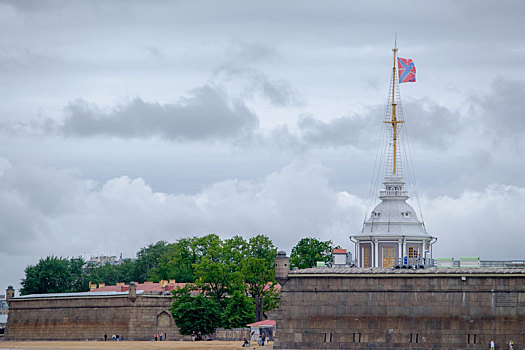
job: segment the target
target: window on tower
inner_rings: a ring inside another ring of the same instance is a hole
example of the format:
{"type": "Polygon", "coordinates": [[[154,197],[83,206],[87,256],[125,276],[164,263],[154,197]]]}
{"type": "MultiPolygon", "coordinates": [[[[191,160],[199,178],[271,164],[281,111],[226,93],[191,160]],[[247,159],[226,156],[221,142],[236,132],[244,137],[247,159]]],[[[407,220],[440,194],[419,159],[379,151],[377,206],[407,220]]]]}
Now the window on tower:
{"type": "Polygon", "coordinates": [[[417,258],[419,255],[419,251],[418,247],[409,247],[408,252],[409,258],[417,258]]]}
{"type": "Polygon", "coordinates": [[[362,249],[362,267],[371,267],[371,251],[370,246],[363,246],[362,249]]]}

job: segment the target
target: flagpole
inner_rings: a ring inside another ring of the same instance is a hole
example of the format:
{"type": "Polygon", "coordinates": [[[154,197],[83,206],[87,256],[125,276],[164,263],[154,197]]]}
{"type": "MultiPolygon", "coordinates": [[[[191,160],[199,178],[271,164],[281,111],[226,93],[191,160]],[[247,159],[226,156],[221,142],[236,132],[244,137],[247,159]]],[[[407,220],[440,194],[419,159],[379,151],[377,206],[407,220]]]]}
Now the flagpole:
{"type": "Polygon", "coordinates": [[[395,96],[396,66],[397,50],[398,52],[397,43],[397,34],[396,32],[395,43],[393,50],[394,56],[393,62],[392,95],[392,121],[386,121],[384,122],[392,124],[393,132],[393,175],[397,174],[396,173],[397,165],[397,123],[403,123],[403,121],[397,121],[396,110],[395,96]]]}

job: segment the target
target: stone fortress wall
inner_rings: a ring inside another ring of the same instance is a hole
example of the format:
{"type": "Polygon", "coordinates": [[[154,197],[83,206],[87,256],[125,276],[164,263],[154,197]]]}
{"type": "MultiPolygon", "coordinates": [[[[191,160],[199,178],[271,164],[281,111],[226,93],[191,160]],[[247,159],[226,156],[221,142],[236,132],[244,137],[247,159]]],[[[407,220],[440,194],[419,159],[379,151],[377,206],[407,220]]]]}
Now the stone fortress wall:
{"type": "Polygon", "coordinates": [[[46,296],[10,298],[9,303],[10,308],[5,340],[102,340],[106,334],[110,340],[113,334],[124,336],[124,340],[151,340],[156,333],[162,334],[166,333],[168,340],[180,339],[181,337],[169,311],[171,305],[173,301],[170,295],[153,295],[123,292],[124,293],[76,293],[46,296]]]}
{"type": "MultiPolygon", "coordinates": [[[[474,349],[487,348],[492,338],[501,350],[512,339],[515,349],[525,347],[525,269],[457,269],[433,268],[422,270],[396,270],[384,268],[316,268],[292,271],[276,266],[276,277],[283,287],[278,311],[274,314],[277,324],[275,349],[474,349]]],[[[281,255],[276,258],[276,265],[284,265],[288,260],[281,255]]]]}

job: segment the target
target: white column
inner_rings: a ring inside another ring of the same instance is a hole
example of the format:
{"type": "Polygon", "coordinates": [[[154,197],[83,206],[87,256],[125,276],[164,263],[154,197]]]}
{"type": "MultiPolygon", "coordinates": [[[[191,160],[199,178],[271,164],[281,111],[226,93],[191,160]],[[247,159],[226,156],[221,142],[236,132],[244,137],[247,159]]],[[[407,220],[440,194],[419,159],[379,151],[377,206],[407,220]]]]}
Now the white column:
{"type": "Polygon", "coordinates": [[[398,259],[402,259],[403,258],[402,253],[402,241],[400,238],[398,241],[398,259]]]}
{"type": "Polygon", "coordinates": [[[402,256],[403,258],[406,254],[408,257],[407,246],[406,238],[403,238],[403,253],[402,251],[403,256],[402,256]]]}
{"type": "Polygon", "coordinates": [[[358,240],[356,240],[355,258],[357,267],[362,267],[362,263],[360,261],[360,250],[361,248],[358,240]]]}
{"type": "Polygon", "coordinates": [[[376,239],[374,239],[374,267],[379,267],[378,250],[378,240],[376,239]]]}

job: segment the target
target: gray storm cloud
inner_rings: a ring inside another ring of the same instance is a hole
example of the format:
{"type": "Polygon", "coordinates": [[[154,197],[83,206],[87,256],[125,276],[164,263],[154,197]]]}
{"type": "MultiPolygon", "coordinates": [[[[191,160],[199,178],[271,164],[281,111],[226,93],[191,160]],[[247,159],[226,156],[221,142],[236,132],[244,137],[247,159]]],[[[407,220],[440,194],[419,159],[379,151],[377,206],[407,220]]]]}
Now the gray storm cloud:
{"type": "MultiPolygon", "coordinates": [[[[100,135],[125,138],[145,138],[156,136],[171,140],[182,141],[198,141],[213,139],[236,143],[240,140],[249,140],[256,134],[262,135],[267,133],[264,142],[291,148],[296,150],[322,147],[333,148],[351,146],[362,149],[375,148],[377,133],[383,119],[384,106],[370,106],[362,113],[339,117],[324,121],[306,113],[298,118],[296,131],[292,132],[286,127],[278,127],[269,132],[260,128],[258,117],[245,104],[238,102],[229,105],[227,95],[219,90],[206,86],[191,91],[191,97],[181,98],[176,104],[162,104],[150,102],[137,98],[125,104],[105,110],[98,106],[82,100],[71,102],[66,108],[65,122],[57,128],[65,135],[87,137],[100,135]]],[[[453,145],[455,136],[460,133],[467,118],[457,111],[444,107],[429,99],[425,98],[408,102],[405,108],[409,116],[411,141],[430,149],[447,147],[453,145]]],[[[30,127],[48,128],[49,123],[44,123],[40,126],[33,122],[30,127]]],[[[272,97],[278,100],[285,97],[272,97]]]]}
{"type": "Polygon", "coordinates": [[[503,136],[515,138],[522,137],[525,132],[525,98],[525,81],[501,78],[493,81],[488,92],[475,94],[470,96],[470,101],[476,114],[475,122],[484,126],[487,133],[500,137],[503,136]]]}
{"type": "Polygon", "coordinates": [[[226,80],[232,80],[236,78],[241,79],[245,81],[245,95],[250,96],[257,95],[261,96],[275,106],[282,107],[301,103],[300,98],[289,82],[282,79],[271,79],[265,74],[253,68],[237,68],[233,66],[225,65],[217,68],[215,75],[221,77],[223,75],[226,80]]]}
{"type": "Polygon", "coordinates": [[[236,138],[249,133],[258,126],[258,120],[255,114],[241,102],[234,102],[230,105],[226,99],[225,94],[209,86],[204,86],[191,91],[189,97],[179,99],[178,103],[168,104],[163,104],[147,102],[139,98],[134,99],[127,104],[105,111],[82,100],[71,103],[66,107],[66,117],[62,130],[66,135],[89,136],[101,135],[131,138],[157,136],[168,139],[179,140],[203,140],[217,138],[225,139],[236,138]]]}
{"type": "MultiPolygon", "coordinates": [[[[377,143],[379,127],[383,121],[384,111],[384,106],[368,106],[366,112],[349,116],[338,117],[328,121],[322,121],[308,115],[299,118],[298,127],[302,141],[306,145],[314,145],[328,147],[334,147],[350,145],[359,148],[366,149],[373,148],[377,143]]],[[[429,149],[448,147],[454,145],[454,138],[463,131],[461,127],[469,117],[463,115],[458,111],[442,106],[428,98],[424,99],[412,100],[404,104],[405,118],[411,142],[429,149]]]]}

